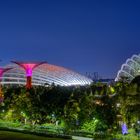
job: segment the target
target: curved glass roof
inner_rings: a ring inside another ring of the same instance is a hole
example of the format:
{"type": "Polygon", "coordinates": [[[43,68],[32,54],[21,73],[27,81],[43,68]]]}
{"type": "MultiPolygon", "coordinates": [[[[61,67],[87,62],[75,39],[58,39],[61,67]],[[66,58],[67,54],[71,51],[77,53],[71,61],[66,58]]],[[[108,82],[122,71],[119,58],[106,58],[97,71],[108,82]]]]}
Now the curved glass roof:
{"type": "MultiPolygon", "coordinates": [[[[80,74],[71,70],[67,69],[63,67],[58,66],[46,63],[37,67],[33,70],[32,81],[32,85],[45,85],[49,84],[49,85],[54,83],[56,85],[66,86],[79,85],[89,85],[92,81],[91,79],[87,78],[87,77],[80,74]]],[[[13,85],[11,84],[20,85],[25,85],[26,83],[26,79],[25,70],[19,66],[15,64],[10,64],[5,67],[12,67],[12,69],[4,73],[2,79],[2,84],[8,84],[13,85]]]]}
{"type": "Polygon", "coordinates": [[[125,63],[121,66],[121,68],[118,72],[117,76],[115,80],[116,81],[120,80],[122,77],[126,77],[129,81],[132,81],[136,76],[140,75],[140,54],[138,55],[134,55],[130,58],[127,59],[125,63]]]}

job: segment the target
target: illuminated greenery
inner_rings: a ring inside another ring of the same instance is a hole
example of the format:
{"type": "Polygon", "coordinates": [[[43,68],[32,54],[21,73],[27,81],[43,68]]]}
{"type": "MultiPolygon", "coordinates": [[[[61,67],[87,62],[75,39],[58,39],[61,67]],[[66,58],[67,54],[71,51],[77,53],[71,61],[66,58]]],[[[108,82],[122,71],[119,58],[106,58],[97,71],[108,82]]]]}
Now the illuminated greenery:
{"type": "Polygon", "coordinates": [[[28,91],[23,87],[3,87],[4,98],[4,102],[0,105],[0,119],[4,122],[11,122],[12,127],[19,127],[27,129],[36,129],[40,131],[47,131],[53,133],[60,133],[62,134],[67,133],[71,133],[75,131],[91,132],[91,137],[93,133],[101,131],[105,133],[111,132],[113,134],[117,132],[121,133],[120,121],[125,121],[130,129],[135,122],[140,119],[140,106],[139,102],[140,98],[140,91],[139,86],[135,83],[129,83],[125,81],[121,81],[108,86],[108,85],[100,83],[94,83],[89,86],[69,87],[65,87],[57,86],[53,85],[48,87],[34,87],[28,91]],[[15,123],[15,126],[12,124],[15,123]]]}
{"type": "Polygon", "coordinates": [[[103,131],[107,129],[107,125],[101,120],[96,119],[94,118],[93,120],[86,122],[85,122],[81,128],[82,130],[87,131],[85,130],[93,132],[103,131]]]}

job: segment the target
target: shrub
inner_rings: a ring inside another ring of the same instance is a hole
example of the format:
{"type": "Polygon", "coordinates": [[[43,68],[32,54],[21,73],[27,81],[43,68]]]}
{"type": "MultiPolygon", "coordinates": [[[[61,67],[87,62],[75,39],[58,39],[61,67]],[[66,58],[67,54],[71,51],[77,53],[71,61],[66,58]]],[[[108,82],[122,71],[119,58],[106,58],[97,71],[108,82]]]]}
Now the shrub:
{"type": "Polygon", "coordinates": [[[102,131],[106,131],[108,127],[107,126],[103,121],[97,119],[93,119],[93,120],[85,122],[82,126],[81,129],[85,131],[90,131],[95,132],[102,131]]]}

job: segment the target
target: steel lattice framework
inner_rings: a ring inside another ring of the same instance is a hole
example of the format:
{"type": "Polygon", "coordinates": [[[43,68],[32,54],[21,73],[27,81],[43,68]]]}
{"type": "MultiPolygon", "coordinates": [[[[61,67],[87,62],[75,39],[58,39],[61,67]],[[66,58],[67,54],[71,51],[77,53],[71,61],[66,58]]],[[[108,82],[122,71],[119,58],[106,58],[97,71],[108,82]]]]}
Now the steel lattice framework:
{"type": "Polygon", "coordinates": [[[27,62],[23,62],[15,61],[11,61],[14,63],[18,65],[23,68],[24,68],[24,69],[26,73],[26,77],[27,79],[26,84],[26,88],[29,89],[32,87],[32,77],[33,69],[46,62],[37,62],[39,63],[35,62],[31,62],[33,63],[27,62]]]}
{"type": "Polygon", "coordinates": [[[130,58],[127,59],[125,63],[121,66],[121,68],[118,72],[117,76],[115,80],[116,81],[120,80],[122,77],[126,77],[129,81],[132,81],[136,76],[140,75],[140,54],[138,55],[134,55],[130,58]]]}
{"type": "MultiPolygon", "coordinates": [[[[58,66],[46,63],[41,65],[40,65],[34,69],[33,73],[32,74],[32,85],[50,85],[54,83],[56,85],[66,86],[79,85],[87,85],[91,84],[92,80],[88,78],[87,77],[73,71],[65,68],[63,67],[58,66]]],[[[2,84],[18,85],[25,85],[26,83],[26,79],[25,70],[21,67],[15,64],[11,64],[6,66],[7,67],[12,67],[12,69],[8,71],[3,74],[2,83],[2,84]]]]}

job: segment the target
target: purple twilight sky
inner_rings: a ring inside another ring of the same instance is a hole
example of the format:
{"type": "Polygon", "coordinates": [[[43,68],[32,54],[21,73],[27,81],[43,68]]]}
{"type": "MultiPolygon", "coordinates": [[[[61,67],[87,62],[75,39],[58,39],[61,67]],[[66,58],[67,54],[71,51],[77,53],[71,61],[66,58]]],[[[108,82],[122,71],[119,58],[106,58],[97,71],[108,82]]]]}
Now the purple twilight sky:
{"type": "Polygon", "coordinates": [[[0,3],[0,59],[2,60],[1,65],[8,63],[12,60],[46,61],[49,63],[66,67],[74,70],[85,75],[86,72],[97,72],[104,78],[114,78],[120,68],[122,63],[124,63],[127,58],[133,56],[131,55],[140,53],[140,0],[1,0],[0,3]]]}

